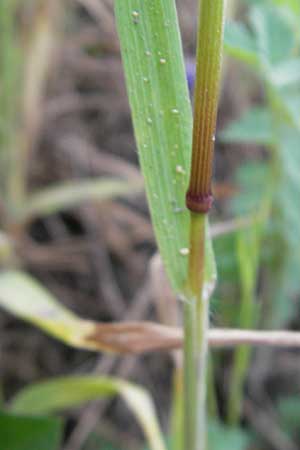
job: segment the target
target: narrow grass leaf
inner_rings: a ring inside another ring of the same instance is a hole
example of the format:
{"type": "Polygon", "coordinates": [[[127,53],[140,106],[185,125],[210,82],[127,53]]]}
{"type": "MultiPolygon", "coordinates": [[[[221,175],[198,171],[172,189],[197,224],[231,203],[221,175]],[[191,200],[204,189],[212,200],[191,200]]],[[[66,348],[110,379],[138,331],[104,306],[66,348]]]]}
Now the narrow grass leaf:
{"type": "Polygon", "coordinates": [[[71,345],[78,346],[84,335],[92,330],[87,321],[80,320],[76,315],[58,303],[52,295],[36,281],[31,277],[22,272],[12,271],[7,271],[0,274],[0,306],[16,316],[37,326],[58,339],[71,345]]]}
{"type": "MultiPolygon", "coordinates": [[[[184,291],[187,275],[187,266],[189,247],[189,214],[185,206],[185,194],[188,184],[188,171],[190,166],[192,129],[192,114],[186,79],[180,36],[174,0],[155,0],[151,1],[135,0],[115,0],[115,9],[127,86],[140,162],[145,181],[146,189],[151,215],[160,252],[167,272],[174,290],[180,293],[184,291]]],[[[212,257],[211,252],[208,257],[212,257]]]]}
{"type": "Polygon", "coordinates": [[[18,214],[18,220],[23,221],[37,217],[50,215],[74,207],[78,206],[83,203],[90,201],[102,201],[111,199],[117,197],[122,197],[132,195],[142,191],[143,189],[142,183],[136,181],[132,182],[111,179],[101,178],[89,180],[66,182],[43,190],[30,196],[23,209],[18,214]]]}
{"type": "Polygon", "coordinates": [[[165,450],[162,436],[156,416],[155,409],[151,398],[145,390],[133,384],[111,377],[83,376],[70,376],[68,377],[63,377],[33,385],[20,392],[13,400],[11,406],[12,411],[19,414],[46,414],[53,413],[68,408],[80,405],[98,398],[113,397],[117,395],[121,396],[133,413],[143,430],[152,450],[165,450]]]}
{"type": "MultiPolygon", "coordinates": [[[[35,325],[52,336],[71,346],[88,350],[102,352],[127,353],[136,353],[145,352],[155,349],[163,349],[173,347],[179,343],[175,334],[161,325],[149,322],[131,322],[105,323],[82,319],[59,303],[52,295],[35,280],[25,273],[14,271],[7,271],[0,274],[0,306],[19,318],[35,325]]],[[[212,286],[207,286],[208,290],[212,286]]]]}

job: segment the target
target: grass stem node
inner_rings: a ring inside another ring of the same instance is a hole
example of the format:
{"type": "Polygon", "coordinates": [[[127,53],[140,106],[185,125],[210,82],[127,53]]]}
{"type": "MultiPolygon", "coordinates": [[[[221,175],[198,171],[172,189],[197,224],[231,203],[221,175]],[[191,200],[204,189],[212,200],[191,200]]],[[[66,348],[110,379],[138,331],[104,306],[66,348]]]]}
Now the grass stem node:
{"type": "Polygon", "coordinates": [[[209,212],[213,204],[213,200],[214,200],[213,196],[211,193],[207,194],[195,194],[189,191],[188,191],[186,195],[186,205],[189,210],[195,213],[201,213],[205,214],[209,212]]]}

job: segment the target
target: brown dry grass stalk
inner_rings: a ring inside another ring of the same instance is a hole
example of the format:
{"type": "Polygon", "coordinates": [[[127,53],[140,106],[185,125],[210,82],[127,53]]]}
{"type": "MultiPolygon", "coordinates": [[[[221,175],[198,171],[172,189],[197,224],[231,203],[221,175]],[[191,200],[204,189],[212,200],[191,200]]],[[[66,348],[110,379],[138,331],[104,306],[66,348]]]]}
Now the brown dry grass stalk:
{"type": "MultiPolygon", "coordinates": [[[[124,323],[104,324],[99,324],[95,325],[94,332],[85,339],[86,344],[96,349],[98,345],[104,346],[110,351],[120,353],[131,353],[136,354],[148,352],[177,349],[182,348],[183,342],[183,332],[181,328],[161,325],[150,322],[122,322],[124,323]]],[[[215,328],[208,331],[208,338],[210,347],[232,347],[245,344],[259,346],[290,347],[300,347],[300,333],[287,331],[259,331],[215,328]]]]}

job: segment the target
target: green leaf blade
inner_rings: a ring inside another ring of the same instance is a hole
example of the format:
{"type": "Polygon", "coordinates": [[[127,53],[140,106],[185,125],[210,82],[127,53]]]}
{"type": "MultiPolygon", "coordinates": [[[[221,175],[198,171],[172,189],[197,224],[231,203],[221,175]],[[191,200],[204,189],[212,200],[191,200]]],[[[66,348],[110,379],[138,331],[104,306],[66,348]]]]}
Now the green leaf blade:
{"type": "Polygon", "coordinates": [[[12,401],[11,409],[14,413],[21,414],[26,413],[31,415],[44,414],[51,414],[71,407],[75,407],[85,402],[91,401],[97,397],[106,398],[115,395],[117,389],[115,380],[108,377],[61,377],[57,379],[32,385],[21,390],[12,401]]]}
{"type": "Polygon", "coordinates": [[[162,436],[156,416],[155,409],[151,398],[145,390],[135,385],[113,377],[81,376],[67,376],[33,385],[18,393],[11,405],[11,410],[15,413],[19,414],[25,412],[29,414],[53,413],[68,408],[73,407],[92,400],[120,395],[127,404],[135,416],[142,428],[152,450],[165,450],[162,436]]]}
{"type": "Polygon", "coordinates": [[[188,183],[188,173],[190,162],[192,127],[192,116],[183,60],[174,0],[146,2],[139,0],[117,0],[115,4],[116,16],[127,85],[140,161],[145,180],[148,201],[160,251],[168,274],[174,288],[178,292],[182,292],[187,272],[187,257],[180,253],[180,249],[188,247],[189,214],[185,206],[185,194],[188,183]]]}
{"type": "Polygon", "coordinates": [[[43,287],[35,280],[25,273],[14,271],[8,271],[0,273],[0,303],[1,307],[18,317],[31,323],[64,342],[78,347],[84,335],[90,330],[90,326],[87,321],[80,319],[69,310],[57,302],[55,298],[43,287]]]}
{"type": "MultiPolygon", "coordinates": [[[[82,318],[71,311],[57,301],[52,294],[26,273],[15,271],[0,272],[0,306],[13,315],[36,326],[53,337],[73,347],[97,352],[122,353],[139,353],[161,348],[156,336],[162,333],[163,339],[166,335],[164,327],[152,322],[99,322],[82,318]]],[[[210,293],[214,283],[214,278],[210,278],[206,287],[206,292],[210,293]]],[[[177,337],[173,336],[175,345],[177,337]]]]}

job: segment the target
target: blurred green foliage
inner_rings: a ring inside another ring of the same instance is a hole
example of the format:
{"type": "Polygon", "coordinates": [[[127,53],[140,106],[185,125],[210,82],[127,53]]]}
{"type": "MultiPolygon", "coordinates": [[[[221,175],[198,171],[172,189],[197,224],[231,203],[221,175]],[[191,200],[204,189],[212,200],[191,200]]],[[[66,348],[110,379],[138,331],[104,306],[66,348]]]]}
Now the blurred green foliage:
{"type": "MultiPolygon", "coordinates": [[[[256,75],[260,80],[265,93],[263,104],[252,107],[223,131],[220,137],[227,142],[261,144],[269,151],[267,157],[243,166],[237,172],[237,182],[241,192],[234,198],[232,204],[236,215],[247,214],[263,224],[264,228],[261,247],[263,260],[272,276],[272,287],[269,316],[267,326],[282,326],[288,318],[280,304],[287,304],[287,299],[299,292],[300,280],[292,268],[300,265],[300,207],[299,203],[300,187],[297,175],[300,166],[299,153],[300,132],[299,128],[300,110],[292,107],[290,102],[298,102],[300,97],[300,85],[298,65],[300,61],[299,37],[295,32],[290,16],[289,4],[275,8],[268,0],[250,7],[247,24],[239,23],[237,31],[228,24],[231,35],[226,41],[226,48],[231,52],[239,45],[239,54],[246,54],[245,39],[238,39],[241,34],[251,40],[251,45],[256,57],[256,75]]],[[[234,56],[252,67],[253,64],[240,55],[234,56]]]]}
{"type": "MultiPolygon", "coordinates": [[[[231,209],[236,216],[246,216],[249,220],[249,225],[243,234],[238,232],[235,238],[226,236],[216,243],[216,252],[221,276],[233,288],[226,286],[227,292],[237,294],[235,277],[239,265],[240,280],[238,312],[227,309],[226,319],[228,324],[240,327],[254,327],[258,324],[266,328],[282,328],[297,310],[295,299],[299,297],[300,289],[299,267],[300,263],[300,185],[299,181],[300,161],[299,153],[300,137],[300,111],[299,107],[300,91],[300,41],[297,26],[300,19],[299,1],[286,2],[266,0],[264,1],[248,1],[249,7],[245,21],[226,24],[225,48],[229,55],[249,66],[252,79],[261,86],[264,96],[260,104],[252,106],[222,131],[220,137],[224,142],[237,144],[248,143],[265,148],[267,152],[241,166],[236,172],[236,182],[240,192],[231,200],[231,209]],[[260,275],[260,284],[265,288],[260,292],[258,284],[260,275]],[[248,241],[251,236],[255,236],[255,243],[248,241]],[[245,315],[245,302],[247,298],[248,310],[245,315]],[[250,312],[254,307],[261,314],[250,312]],[[235,251],[236,257],[228,255],[235,251]],[[255,258],[251,256],[255,248],[255,258]],[[243,247],[244,256],[240,255],[243,247]],[[257,298],[259,295],[259,311],[257,298]],[[234,249],[236,239],[238,244],[234,249]]],[[[233,362],[230,393],[228,401],[230,423],[238,423],[242,413],[243,387],[251,360],[251,352],[245,347],[236,350],[233,362]]]]}
{"type": "Polygon", "coordinates": [[[5,413],[0,413],[0,443],[2,450],[59,450],[62,439],[62,422],[59,418],[39,417],[28,417],[20,415],[16,415],[5,413]]]}

